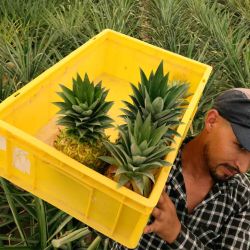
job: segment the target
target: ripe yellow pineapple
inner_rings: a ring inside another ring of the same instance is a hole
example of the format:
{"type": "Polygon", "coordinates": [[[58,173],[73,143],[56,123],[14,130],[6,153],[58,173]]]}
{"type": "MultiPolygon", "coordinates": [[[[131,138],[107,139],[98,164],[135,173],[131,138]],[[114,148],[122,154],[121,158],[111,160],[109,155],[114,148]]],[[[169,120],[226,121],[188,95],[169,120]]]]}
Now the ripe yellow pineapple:
{"type": "Polygon", "coordinates": [[[60,117],[57,124],[65,127],[62,129],[54,142],[54,147],[85,165],[98,171],[102,171],[104,164],[98,157],[107,154],[107,150],[103,143],[103,139],[107,140],[104,130],[107,128],[112,127],[112,119],[108,117],[107,113],[111,107],[113,103],[105,101],[108,91],[103,88],[101,82],[95,85],[89,79],[87,73],[82,81],[80,75],[77,75],[77,79],[73,79],[73,88],[72,90],[61,84],[62,92],[58,92],[58,95],[64,100],[61,102],[54,102],[60,109],[59,111],[60,117]]]}

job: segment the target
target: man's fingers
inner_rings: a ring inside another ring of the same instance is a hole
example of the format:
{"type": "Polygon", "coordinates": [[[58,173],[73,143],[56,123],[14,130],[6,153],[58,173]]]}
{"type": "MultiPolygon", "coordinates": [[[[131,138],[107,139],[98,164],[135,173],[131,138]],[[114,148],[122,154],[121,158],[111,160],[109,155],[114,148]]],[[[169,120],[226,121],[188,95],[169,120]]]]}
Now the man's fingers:
{"type": "Polygon", "coordinates": [[[144,234],[147,234],[153,232],[153,228],[152,225],[147,225],[144,229],[144,234]]]}
{"type": "Polygon", "coordinates": [[[161,215],[162,212],[161,211],[159,208],[155,207],[152,212],[153,217],[157,219],[159,219],[161,215]]]}
{"type": "Polygon", "coordinates": [[[144,232],[145,234],[153,232],[157,232],[154,230],[156,230],[157,224],[157,220],[160,220],[162,213],[162,212],[159,208],[155,207],[152,211],[151,215],[152,213],[152,215],[155,219],[155,221],[151,224],[147,225],[144,230],[144,232]]]}
{"type": "Polygon", "coordinates": [[[174,207],[174,205],[171,199],[168,195],[167,193],[162,193],[157,204],[157,207],[163,210],[164,210],[174,207]]]}
{"type": "Polygon", "coordinates": [[[147,225],[144,229],[144,234],[152,233],[152,232],[156,233],[157,231],[157,227],[154,221],[152,224],[147,225]]]}
{"type": "Polygon", "coordinates": [[[167,193],[166,192],[166,186],[164,186],[162,193],[163,194],[167,193]]]}
{"type": "Polygon", "coordinates": [[[166,205],[170,208],[168,209],[172,209],[176,210],[175,206],[173,202],[170,197],[166,194],[164,198],[166,199],[164,199],[165,203],[166,204],[168,204],[166,205]]]}
{"type": "Polygon", "coordinates": [[[161,209],[163,208],[165,204],[164,205],[165,201],[166,193],[162,193],[157,204],[157,207],[161,209]]]}

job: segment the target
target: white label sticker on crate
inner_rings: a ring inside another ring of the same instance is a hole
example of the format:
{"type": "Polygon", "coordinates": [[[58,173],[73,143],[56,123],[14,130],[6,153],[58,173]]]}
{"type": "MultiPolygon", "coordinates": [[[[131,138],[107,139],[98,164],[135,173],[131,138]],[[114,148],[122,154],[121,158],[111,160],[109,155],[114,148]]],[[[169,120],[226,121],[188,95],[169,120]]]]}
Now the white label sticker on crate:
{"type": "Polygon", "coordinates": [[[6,151],[6,138],[1,136],[0,137],[0,150],[2,150],[6,151]]]}
{"type": "Polygon", "coordinates": [[[28,152],[25,151],[19,148],[14,148],[13,157],[13,165],[18,169],[24,173],[30,174],[30,168],[31,164],[29,159],[28,158],[28,152]]]}

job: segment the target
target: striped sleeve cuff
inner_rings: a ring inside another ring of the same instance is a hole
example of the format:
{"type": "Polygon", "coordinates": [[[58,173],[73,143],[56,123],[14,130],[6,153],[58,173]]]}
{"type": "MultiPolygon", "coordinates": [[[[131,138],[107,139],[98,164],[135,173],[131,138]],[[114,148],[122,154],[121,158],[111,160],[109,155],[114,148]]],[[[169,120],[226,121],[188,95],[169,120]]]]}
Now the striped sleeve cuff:
{"type": "Polygon", "coordinates": [[[186,227],[182,225],[181,230],[175,241],[173,243],[169,244],[170,249],[174,250],[175,249],[189,249],[191,250],[193,248],[194,244],[195,243],[193,238],[189,231],[186,227]]]}

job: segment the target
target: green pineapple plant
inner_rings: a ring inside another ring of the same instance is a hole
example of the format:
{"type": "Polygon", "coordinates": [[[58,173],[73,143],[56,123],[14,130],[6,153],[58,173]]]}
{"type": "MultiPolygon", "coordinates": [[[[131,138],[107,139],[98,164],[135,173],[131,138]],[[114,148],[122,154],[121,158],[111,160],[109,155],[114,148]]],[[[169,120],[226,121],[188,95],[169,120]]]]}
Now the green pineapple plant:
{"type": "Polygon", "coordinates": [[[136,88],[135,84],[131,84],[133,94],[131,95],[132,103],[124,101],[126,107],[122,109],[124,113],[123,116],[125,123],[119,127],[119,137],[116,145],[106,141],[105,145],[112,156],[104,156],[99,158],[111,165],[108,169],[107,176],[117,181],[120,186],[124,185],[138,193],[147,197],[149,196],[157,174],[160,167],[165,166],[170,164],[163,159],[166,154],[172,150],[170,144],[173,140],[174,135],[179,135],[176,131],[177,126],[181,124],[181,119],[188,103],[186,99],[189,95],[188,90],[189,85],[184,82],[169,82],[169,72],[164,76],[163,67],[163,62],[161,62],[158,67],[155,73],[152,71],[148,79],[144,72],[140,69],[141,81],[136,88]]]}
{"type": "Polygon", "coordinates": [[[188,92],[189,84],[185,82],[174,81],[172,82],[169,81],[169,73],[164,74],[163,67],[163,60],[157,68],[156,72],[151,71],[151,72],[148,78],[147,77],[142,69],[140,69],[141,82],[138,83],[138,87],[131,83],[133,94],[129,96],[131,97],[132,103],[125,101],[123,102],[127,107],[123,109],[124,113],[123,118],[129,117],[130,120],[134,120],[136,117],[138,111],[144,120],[151,113],[152,121],[155,127],[159,127],[163,125],[167,126],[168,128],[164,137],[165,137],[166,141],[171,142],[174,135],[178,135],[176,131],[177,126],[180,124],[180,120],[186,107],[188,103],[186,99],[190,95],[188,92]]]}
{"type": "Polygon", "coordinates": [[[72,158],[93,169],[101,172],[103,169],[105,164],[98,157],[102,155],[107,155],[107,150],[102,141],[108,139],[105,133],[105,129],[112,127],[113,120],[109,118],[107,114],[113,103],[105,100],[109,90],[104,89],[101,82],[95,85],[89,79],[88,75],[86,73],[83,80],[78,73],[76,79],[73,78],[73,88],[72,90],[63,85],[60,85],[63,92],[57,92],[63,101],[59,102],[54,102],[54,104],[60,108],[58,113],[60,116],[57,122],[58,125],[62,125],[63,127],[54,142],[54,147],[72,158]]]}
{"type": "Polygon", "coordinates": [[[129,119],[126,119],[126,125],[118,127],[119,131],[119,139],[116,144],[106,141],[105,145],[112,156],[102,156],[99,158],[110,164],[113,172],[108,174],[107,175],[117,181],[120,186],[126,185],[125,186],[142,195],[148,197],[155,181],[155,176],[156,170],[163,166],[171,165],[162,158],[172,149],[168,146],[167,146],[163,137],[167,131],[167,127],[165,125],[155,128],[152,122],[150,113],[144,121],[139,111],[134,122],[129,119]]]}

